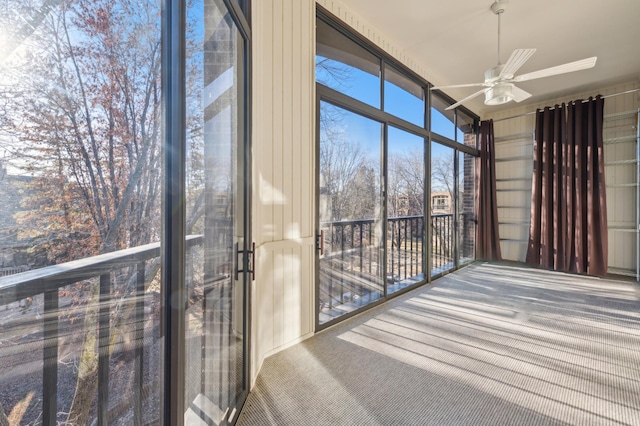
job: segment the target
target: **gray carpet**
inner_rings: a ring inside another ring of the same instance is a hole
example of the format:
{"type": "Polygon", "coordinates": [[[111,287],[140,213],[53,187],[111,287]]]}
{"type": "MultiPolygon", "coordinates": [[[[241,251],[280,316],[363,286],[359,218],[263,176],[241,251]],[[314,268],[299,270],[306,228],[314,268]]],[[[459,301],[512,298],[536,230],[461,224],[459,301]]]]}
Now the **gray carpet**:
{"type": "Polygon", "coordinates": [[[304,342],[267,359],[239,418],[239,425],[530,425],[563,424],[588,425],[640,424],[640,291],[636,283],[569,275],[504,264],[479,263],[439,279],[431,286],[418,289],[325,331],[304,342]]]}

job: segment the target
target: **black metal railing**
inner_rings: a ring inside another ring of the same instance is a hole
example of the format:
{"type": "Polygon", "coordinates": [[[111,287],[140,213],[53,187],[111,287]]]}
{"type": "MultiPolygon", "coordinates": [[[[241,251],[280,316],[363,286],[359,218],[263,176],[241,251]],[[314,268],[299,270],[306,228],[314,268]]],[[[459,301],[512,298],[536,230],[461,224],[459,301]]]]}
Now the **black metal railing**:
{"type": "Polygon", "coordinates": [[[403,281],[423,273],[424,220],[423,216],[409,216],[405,217],[388,218],[387,234],[388,246],[387,267],[387,283],[390,284],[403,281]]]}
{"type": "Polygon", "coordinates": [[[431,269],[445,268],[449,265],[453,266],[454,260],[454,214],[437,214],[431,216],[431,239],[432,243],[431,256],[431,269]]]}
{"type": "MultiPolygon", "coordinates": [[[[6,306],[13,303],[43,295],[44,300],[42,318],[43,365],[42,372],[42,424],[57,424],[58,399],[59,325],[61,317],[59,289],[83,281],[99,278],[99,301],[97,319],[98,328],[97,423],[104,425],[109,424],[109,373],[111,353],[110,348],[110,327],[112,288],[112,274],[127,267],[135,268],[133,276],[135,288],[129,297],[134,305],[133,321],[134,373],[132,390],[133,398],[125,402],[129,409],[133,407],[133,424],[142,425],[143,393],[143,359],[145,272],[148,260],[160,258],[160,243],[153,243],[137,247],[108,253],[7,276],[0,278],[0,306],[6,306]]],[[[202,236],[188,236],[187,241],[187,249],[202,244],[202,236]]]]}
{"type": "Polygon", "coordinates": [[[321,282],[320,297],[321,309],[331,309],[335,306],[350,302],[357,302],[360,298],[381,292],[383,288],[380,277],[382,265],[380,264],[381,254],[380,233],[376,228],[380,222],[373,219],[327,222],[321,223],[324,239],[324,260],[321,264],[320,273],[322,278],[321,282]]]}
{"type": "MultiPolygon", "coordinates": [[[[338,306],[349,304],[358,306],[380,297],[384,292],[382,273],[383,245],[381,240],[382,224],[381,220],[365,219],[321,223],[321,229],[324,240],[322,244],[324,252],[320,268],[321,277],[319,302],[321,311],[327,312],[338,306]]],[[[389,217],[387,224],[386,282],[391,293],[398,283],[407,283],[411,284],[424,279],[425,267],[424,263],[425,229],[424,216],[389,217]]],[[[431,216],[431,266],[433,270],[446,270],[454,267],[454,214],[437,214],[431,216]]]]}

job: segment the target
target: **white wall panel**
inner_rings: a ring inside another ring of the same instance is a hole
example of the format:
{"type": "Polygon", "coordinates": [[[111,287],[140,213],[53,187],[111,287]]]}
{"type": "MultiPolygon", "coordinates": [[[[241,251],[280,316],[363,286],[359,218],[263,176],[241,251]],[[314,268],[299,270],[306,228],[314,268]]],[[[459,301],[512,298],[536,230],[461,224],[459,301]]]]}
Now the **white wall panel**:
{"type": "Polygon", "coordinates": [[[313,333],[314,239],[313,215],[314,209],[314,169],[315,107],[314,55],[315,47],[315,2],[311,0],[256,0],[252,2],[253,122],[252,136],[253,150],[253,208],[252,225],[253,239],[256,243],[256,279],[252,287],[252,383],[265,356],[299,341],[313,333]]]}

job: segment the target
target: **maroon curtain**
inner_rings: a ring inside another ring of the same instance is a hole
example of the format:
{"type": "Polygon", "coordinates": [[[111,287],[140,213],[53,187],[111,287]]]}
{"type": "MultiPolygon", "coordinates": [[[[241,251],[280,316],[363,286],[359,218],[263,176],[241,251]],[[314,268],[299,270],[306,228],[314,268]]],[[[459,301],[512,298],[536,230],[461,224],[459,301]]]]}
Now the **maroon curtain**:
{"type": "Polygon", "coordinates": [[[556,270],[603,276],[607,272],[608,242],[603,147],[603,120],[604,100],[599,96],[586,102],[578,101],[536,111],[530,235],[526,260],[529,264],[556,270]]]}
{"type": "Polygon", "coordinates": [[[499,236],[497,206],[495,162],[495,150],[493,124],[493,120],[480,122],[479,133],[479,142],[480,156],[476,160],[476,181],[478,186],[476,192],[476,216],[477,220],[476,235],[476,258],[486,260],[501,260],[500,240],[499,236]]]}

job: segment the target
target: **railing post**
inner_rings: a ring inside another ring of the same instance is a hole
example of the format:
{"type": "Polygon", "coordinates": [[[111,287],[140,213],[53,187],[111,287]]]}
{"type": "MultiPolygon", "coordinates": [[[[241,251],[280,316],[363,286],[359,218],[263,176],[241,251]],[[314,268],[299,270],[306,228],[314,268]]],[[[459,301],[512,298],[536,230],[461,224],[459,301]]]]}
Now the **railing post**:
{"type": "Polygon", "coordinates": [[[370,223],[368,227],[369,229],[368,245],[369,259],[369,271],[368,271],[371,276],[372,273],[372,267],[373,261],[372,248],[373,244],[372,235],[372,224],[370,223]]]}
{"type": "Polygon", "coordinates": [[[413,242],[415,231],[414,226],[417,219],[410,219],[410,225],[411,223],[409,235],[410,239],[410,267],[409,276],[413,278],[414,254],[414,246],[413,242]]]}
{"type": "Polygon", "coordinates": [[[447,217],[448,243],[448,260],[450,261],[454,261],[454,245],[455,243],[453,238],[454,234],[454,228],[453,230],[454,222],[454,218],[452,213],[451,215],[447,217]]]}
{"type": "MultiPolygon", "coordinates": [[[[359,226],[359,236],[360,256],[360,261],[359,272],[362,274],[364,272],[363,267],[363,255],[364,257],[363,248],[363,225],[362,222],[359,226]]],[[[361,289],[360,291],[360,296],[361,294],[361,289]]]]}
{"type": "Polygon", "coordinates": [[[341,228],[341,262],[340,285],[340,301],[339,305],[343,305],[344,285],[344,252],[345,248],[344,243],[344,236],[345,238],[344,231],[344,225],[342,225],[341,228]]]}
{"type": "Polygon", "coordinates": [[[143,261],[137,264],[136,290],[135,297],[135,340],[134,377],[134,426],[142,426],[142,413],[143,391],[143,370],[144,340],[144,308],[145,302],[144,298],[145,290],[145,273],[146,263],[143,261]]]}
{"type": "MultiPolygon", "coordinates": [[[[333,275],[334,277],[333,267],[335,264],[335,260],[332,255],[329,261],[329,265],[331,265],[331,272],[329,275],[329,309],[333,309],[333,275]]],[[[330,229],[331,241],[331,252],[333,255],[333,249],[336,239],[336,231],[335,227],[332,222],[330,229]]]]}
{"type": "Polygon", "coordinates": [[[44,322],[43,339],[44,337],[43,360],[43,425],[57,424],[57,397],[58,331],[58,320],[59,316],[58,305],[58,288],[44,292],[44,313],[43,318],[44,322]]]}
{"type": "MultiPolygon", "coordinates": [[[[395,253],[395,230],[396,222],[392,221],[391,220],[389,226],[391,233],[391,252],[388,257],[390,261],[391,262],[388,261],[388,265],[390,262],[391,269],[390,273],[392,278],[394,276],[394,272],[395,260],[394,261],[395,253]]],[[[386,284],[388,284],[388,277],[384,277],[386,284]]],[[[387,271],[387,276],[389,272],[390,271],[387,271]]]]}
{"type": "MultiPolygon", "coordinates": [[[[398,276],[399,279],[401,277],[402,261],[402,242],[403,244],[402,237],[402,224],[400,221],[396,221],[398,238],[397,236],[397,248],[398,266],[397,270],[398,276]]],[[[392,275],[392,280],[395,280],[395,275],[396,274],[392,275]]]]}
{"type": "Polygon", "coordinates": [[[432,215],[430,219],[430,223],[431,235],[430,239],[432,249],[431,250],[431,268],[432,270],[437,266],[436,262],[437,252],[437,236],[435,227],[436,217],[432,215]]]}
{"type": "Polygon", "coordinates": [[[109,361],[110,357],[109,353],[110,337],[110,297],[111,283],[110,272],[100,275],[99,316],[99,339],[98,382],[98,426],[108,426],[109,381],[109,361]]]}
{"type": "Polygon", "coordinates": [[[354,238],[355,234],[355,224],[352,223],[350,226],[351,241],[350,242],[350,250],[349,248],[350,253],[349,257],[350,261],[350,272],[353,273],[353,268],[354,270],[353,263],[353,254],[355,246],[354,238]]]}
{"type": "Polygon", "coordinates": [[[424,274],[425,278],[430,275],[429,271],[425,270],[426,265],[425,264],[425,255],[427,250],[427,246],[425,244],[425,228],[424,224],[425,220],[423,215],[418,221],[419,225],[419,239],[421,250],[419,261],[418,266],[419,264],[419,270],[424,274]]]}
{"type": "Polygon", "coordinates": [[[405,219],[403,220],[404,224],[404,262],[403,275],[402,279],[406,279],[407,277],[407,226],[409,219],[405,219]]]}

